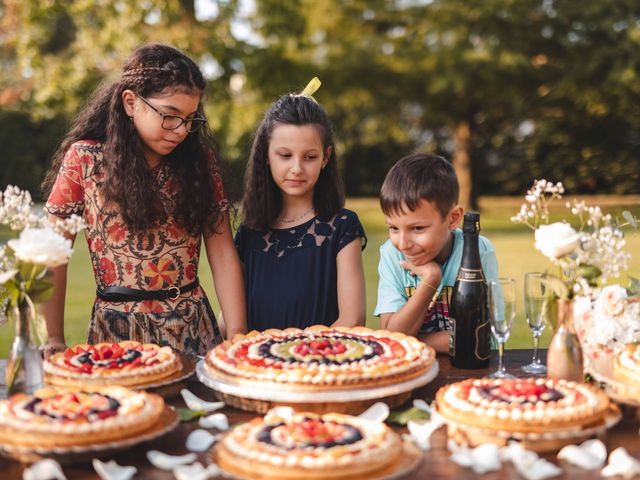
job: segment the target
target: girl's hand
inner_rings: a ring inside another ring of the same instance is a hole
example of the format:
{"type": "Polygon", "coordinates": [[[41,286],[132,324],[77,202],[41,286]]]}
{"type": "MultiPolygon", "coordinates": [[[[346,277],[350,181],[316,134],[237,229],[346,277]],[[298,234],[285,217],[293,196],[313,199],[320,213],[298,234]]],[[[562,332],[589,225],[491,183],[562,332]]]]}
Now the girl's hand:
{"type": "Polygon", "coordinates": [[[62,341],[54,338],[49,338],[46,344],[42,345],[40,348],[45,360],[52,356],[55,353],[64,351],[68,347],[62,339],[62,341]]]}

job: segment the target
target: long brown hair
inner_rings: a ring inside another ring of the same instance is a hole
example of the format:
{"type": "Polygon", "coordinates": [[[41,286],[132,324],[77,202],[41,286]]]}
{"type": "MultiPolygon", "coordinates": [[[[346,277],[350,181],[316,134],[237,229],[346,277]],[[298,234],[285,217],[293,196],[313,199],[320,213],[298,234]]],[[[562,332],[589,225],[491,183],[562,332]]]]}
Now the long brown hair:
{"type": "Polygon", "coordinates": [[[313,206],[321,220],[330,220],[344,205],[345,197],[342,182],[338,170],[336,148],[333,137],[332,126],[324,109],[312,99],[303,95],[288,94],[279,98],[266,113],[255,134],[250,156],[245,174],[244,193],[242,202],[243,212],[243,223],[254,230],[267,230],[281,213],[282,205],[282,194],[271,174],[268,164],[268,154],[269,144],[273,130],[279,125],[312,125],[317,129],[323,142],[323,149],[332,148],[326,167],[321,171],[313,192],[313,206]]]}
{"type": "MultiPolygon", "coordinates": [[[[70,129],[54,155],[51,168],[43,183],[43,190],[47,196],[53,187],[65,154],[73,143],[82,140],[94,140],[103,144],[105,180],[99,187],[106,201],[115,203],[128,226],[135,231],[141,231],[165,222],[167,213],[158,208],[159,194],[144,156],[143,143],[126,113],[122,101],[122,94],[127,88],[144,97],[167,91],[203,95],[206,83],[198,66],[185,54],[170,46],[159,44],[149,44],[136,49],[125,63],[122,74],[116,82],[103,85],[97,89],[74,120],[70,129]]],[[[177,188],[173,213],[177,222],[192,235],[214,231],[221,217],[220,206],[214,200],[214,173],[217,169],[217,147],[207,124],[191,134],[166,157],[177,188]]],[[[204,118],[205,114],[200,100],[197,112],[204,118]]]]}

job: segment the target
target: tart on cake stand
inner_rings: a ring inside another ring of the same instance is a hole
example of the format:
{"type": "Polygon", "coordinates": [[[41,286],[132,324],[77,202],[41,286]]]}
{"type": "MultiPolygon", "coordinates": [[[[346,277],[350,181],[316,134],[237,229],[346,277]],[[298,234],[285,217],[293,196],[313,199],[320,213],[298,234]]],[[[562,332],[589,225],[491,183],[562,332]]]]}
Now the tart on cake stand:
{"type": "Polygon", "coordinates": [[[288,405],[300,410],[315,412],[359,413],[377,401],[383,401],[394,407],[406,402],[414,389],[423,386],[437,376],[439,366],[432,349],[413,337],[381,330],[375,331],[364,327],[350,328],[334,328],[316,326],[305,329],[270,330],[237,336],[211,350],[195,370],[200,381],[215,391],[217,396],[226,403],[240,409],[264,413],[275,406],[288,405]]]}
{"type": "Polygon", "coordinates": [[[436,410],[446,421],[449,436],[459,443],[474,446],[489,442],[504,446],[512,439],[520,442],[528,449],[541,452],[559,449],[566,445],[579,442],[604,432],[618,422],[621,417],[620,411],[616,405],[610,402],[607,396],[595,387],[585,384],[560,380],[535,378],[515,379],[497,379],[484,378],[466,380],[442,387],[436,395],[436,410]]]}
{"type": "Polygon", "coordinates": [[[110,454],[139,443],[156,438],[174,429],[179,421],[177,413],[165,404],[162,398],[154,394],[117,387],[103,387],[90,390],[63,391],[44,388],[32,395],[18,394],[0,402],[0,454],[23,462],[33,462],[45,458],[53,458],[62,463],[73,463],[87,460],[98,455],[110,454]]]}

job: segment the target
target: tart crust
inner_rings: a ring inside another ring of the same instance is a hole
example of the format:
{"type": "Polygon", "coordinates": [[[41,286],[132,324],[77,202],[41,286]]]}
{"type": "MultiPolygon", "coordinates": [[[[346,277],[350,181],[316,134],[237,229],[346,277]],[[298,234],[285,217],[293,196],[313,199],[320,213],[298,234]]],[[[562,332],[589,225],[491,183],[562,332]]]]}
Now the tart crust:
{"type": "Polygon", "coordinates": [[[603,423],[609,406],[609,399],[604,393],[592,386],[585,384],[560,380],[532,378],[520,379],[483,379],[469,379],[442,387],[436,394],[436,406],[439,413],[447,419],[463,425],[497,431],[529,433],[538,433],[554,431],[578,430],[603,423]]]}
{"type": "Polygon", "coordinates": [[[16,394],[6,400],[0,402],[0,438],[5,438],[13,445],[46,448],[80,446],[104,443],[134,436],[148,430],[159,420],[164,408],[164,400],[157,395],[116,386],[97,388],[92,390],[62,391],[47,388],[37,391],[34,395],[16,394]]]}
{"type": "Polygon", "coordinates": [[[388,385],[412,379],[426,372],[435,360],[435,351],[415,338],[400,333],[359,327],[354,328],[313,326],[305,329],[290,328],[284,330],[270,329],[263,332],[252,331],[245,335],[237,335],[214,348],[206,356],[205,369],[214,376],[246,386],[269,383],[269,388],[308,392],[330,389],[348,389],[388,385]]]}
{"type": "Polygon", "coordinates": [[[628,344],[623,351],[618,354],[614,359],[613,366],[613,372],[614,378],[630,386],[640,388],[640,344],[628,344]]]}
{"type": "Polygon", "coordinates": [[[402,446],[399,436],[382,423],[334,413],[322,415],[307,413],[295,413],[291,418],[285,419],[269,413],[263,418],[256,418],[233,429],[216,446],[214,454],[218,465],[228,472],[254,479],[317,480],[356,478],[369,478],[398,461],[402,453],[402,446]],[[334,438],[326,431],[325,426],[342,433],[343,437],[334,438]],[[348,435],[344,436],[344,430],[357,433],[361,436],[350,440],[348,435]],[[305,425],[312,425],[305,431],[305,425]],[[307,437],[304,432],[309,432],[307,437]]]}
{"type": "Polygon", "coordinates": [[[161,347],[155,344],[144,344],[134,341],[124,341],[117,343],[101,343],[94,345],[80,344],[53,355],[44,363],[45,377],[46,384],[68,388],[81,388],[85,386],[114,385],[133,387],[147,384],[164,379],[179,371],[182,367],[179,357],[170,347],[161,347]]]}

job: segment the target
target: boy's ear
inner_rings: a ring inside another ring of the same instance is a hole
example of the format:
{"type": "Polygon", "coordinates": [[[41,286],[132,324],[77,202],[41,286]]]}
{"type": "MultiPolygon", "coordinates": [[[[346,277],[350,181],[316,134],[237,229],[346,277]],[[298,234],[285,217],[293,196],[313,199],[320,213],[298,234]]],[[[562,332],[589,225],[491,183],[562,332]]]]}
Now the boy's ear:
{"type": "Polygon", "coordinates": [[[132,90],[127,89],[122,92],[122,98],[123,106],[126,112],[127,116],[133,117],[135,109],[135,105],[136,95],[132,90]]]}
{"type": "Polygon", "coordinates": [[[456,205],[450,210],[448,218],[449,222],[448,226],[451,231],[458,227],[463,218],[464,210],[461,205],[456,205]]]}

